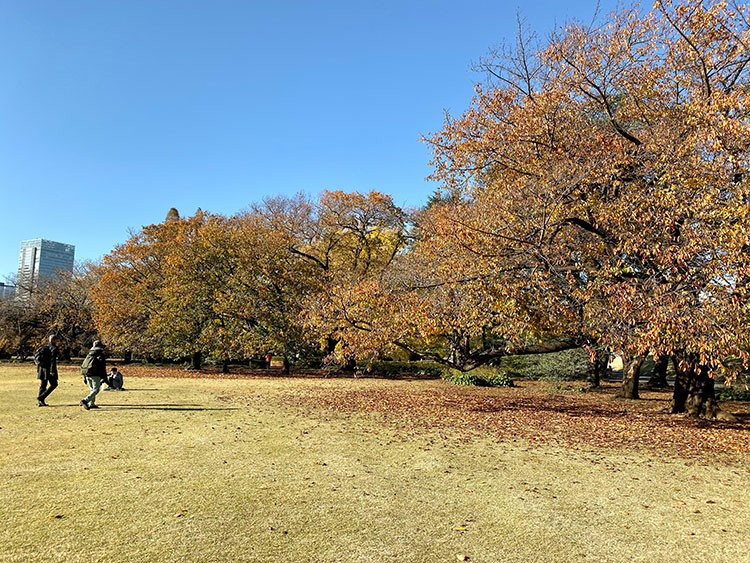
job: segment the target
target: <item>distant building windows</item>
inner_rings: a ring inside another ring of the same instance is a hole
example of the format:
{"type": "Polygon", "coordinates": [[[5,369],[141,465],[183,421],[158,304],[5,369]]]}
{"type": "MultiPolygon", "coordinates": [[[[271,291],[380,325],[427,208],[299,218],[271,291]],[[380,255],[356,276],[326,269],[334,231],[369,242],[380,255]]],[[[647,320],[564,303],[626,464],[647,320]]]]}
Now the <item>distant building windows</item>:
{"type": "Polygon", "coordinates": [[[75,251],[75,246],[39,238],[30,240],[22,241],[19,257],[19,264],[17,278],[17,286],[19,294],[25,291],[31,291],[46,279],[56,276],[60,271],[69,272],[73,270],[75,251]]]}
{"type": "Polygon", "coordinates": [[[0,282],[0,300],[9,298],[14,296],[16,292],[15,286],[7,284],[0,282]]]}

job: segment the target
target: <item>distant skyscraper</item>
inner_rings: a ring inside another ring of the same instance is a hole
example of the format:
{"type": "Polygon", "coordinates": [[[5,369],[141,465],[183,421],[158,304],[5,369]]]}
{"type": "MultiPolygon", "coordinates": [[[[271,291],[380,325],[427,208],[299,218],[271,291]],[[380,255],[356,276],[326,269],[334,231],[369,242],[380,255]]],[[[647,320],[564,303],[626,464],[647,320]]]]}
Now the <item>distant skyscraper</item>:
{"type": "Polygon", "coordinates": [[[74,263],[75,246],[39,238],[21,242],[17,280],[18,291],[22,292],[33,288],[46,278],[54,277],[60,271],[72,271],[74,263]]]}
{"type": "Polygon", "coordinates": [[[10,285],[0,282],[0,299],[4,299],[12,297],[15,295],[15,286],[10,285]]]}

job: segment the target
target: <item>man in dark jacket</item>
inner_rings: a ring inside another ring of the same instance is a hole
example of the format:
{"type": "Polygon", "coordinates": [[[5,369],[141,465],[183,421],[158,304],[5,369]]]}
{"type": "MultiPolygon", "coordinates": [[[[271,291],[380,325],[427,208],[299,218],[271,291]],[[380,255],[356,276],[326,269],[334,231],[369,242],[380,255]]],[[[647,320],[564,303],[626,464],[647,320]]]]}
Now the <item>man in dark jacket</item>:
{"type": "Polygon", "coordinates": [[[37,362],[37,376],[40,381],[40,385],[37,399],[39,408],[48,406],[44,400],[58,387],[58,378],[57,361],[59,354],[59,350],[57,346],[59,339],[55,334],[48,337],[48,343],[40,348],[35,354],[35,362],[37,362]]]}
{"type": "Polygon", "coordinates": [[[83,365],[88,367],[85,378],[90,390],[90,394],[79,403],[85,410],[100,408],[95,405],[95,396],[99,393],[103,379],[106,379],[106,359],[104,353],[105,346],[102,342],[95,340],[83,365]]]}

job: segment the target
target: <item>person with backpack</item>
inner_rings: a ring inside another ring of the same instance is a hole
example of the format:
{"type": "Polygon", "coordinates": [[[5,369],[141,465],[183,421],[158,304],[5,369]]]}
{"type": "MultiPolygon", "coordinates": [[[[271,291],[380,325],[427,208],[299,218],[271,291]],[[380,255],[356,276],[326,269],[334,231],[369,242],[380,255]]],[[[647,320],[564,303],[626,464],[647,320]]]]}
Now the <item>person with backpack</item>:
{"type": "Polygon", "coordinates": [[[107,379],[106,374],[106,359],[104,353],[105,346],[100,340],[95,340],[90,350],[81,367],[81,371],[91,392],[85,398],[81,400],[80,405],[86,410],[99,408],[95,403],[95,398],[101,389],[102,381],[107,379]]]}
{"type": "Polygon", "coordinates": [[[59,339],[55,334],[48,336],[48,343],[37,350],[34,355],[34,362],[37,367],[37,378],[41,381],[37,398],[37,403],[39,407],[44,407],[48,406],[44,400],[58,387],[58,379],[57,360],[59,356],[59,350],[57,346],[59,339]]]}

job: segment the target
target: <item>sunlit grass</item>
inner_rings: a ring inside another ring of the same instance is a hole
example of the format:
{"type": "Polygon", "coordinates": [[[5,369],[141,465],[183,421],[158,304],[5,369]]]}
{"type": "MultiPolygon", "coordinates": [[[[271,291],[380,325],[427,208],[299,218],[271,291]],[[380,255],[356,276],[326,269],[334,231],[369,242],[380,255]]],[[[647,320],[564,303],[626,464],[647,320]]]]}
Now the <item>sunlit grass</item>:
{"type": "Polygon", "coordinates": [[[30,367],[0,367],[0,522],[0,559],[10,561],[451,561],[464,554],[471,561],[625,561],[750,561],[746,524],[750,519],[750,477],[747,466],[697,463],[689,460],[657,461],[639,454],[569,450],[487,439],[464,443],[449,432],[407,433],[369,413],[305,412],[279,399],[289,390],[304,391],[307,386],[415,386],[436,384],[415,381],[262,379],[228,380],[126,378],[126,393],[102,392],[98,401],[102,409],[87,412],[76,406],[86,389],[74,371],[64,372],[59,389],[49,397],[50,408],[37,408],[34,401],[36,382],[30,367]]]}

